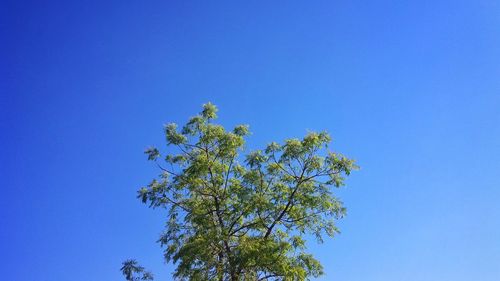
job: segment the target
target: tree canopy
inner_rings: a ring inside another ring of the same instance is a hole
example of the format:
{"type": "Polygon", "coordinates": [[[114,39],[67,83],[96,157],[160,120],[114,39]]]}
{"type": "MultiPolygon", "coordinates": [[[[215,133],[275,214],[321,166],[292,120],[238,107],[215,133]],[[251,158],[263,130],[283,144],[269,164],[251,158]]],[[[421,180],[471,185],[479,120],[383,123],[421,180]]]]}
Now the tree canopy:
{"type": "Polygon", "coordinates": [[[174,278],[178,280],[304,280],[324,274],[320,262],[307,252],[305,239],[310,233],[321,243],[325,237],[331,237],[340,232],[335,225],[336,220],[344,216],[346,210],[340,200],[333,194],[333,190],[344,185],[344,180],[356,166],[353,160],[329,149],[330,137],[326,132],[310,132],[301,139],[288,139],[281,143],[271,142],[263,149],[245,153],[245,139],[249,134],[249,126],[240,124],[230,131],[213,122],[217,117],[217,107],[207,102],[200,114],[193,117],[181,128],[173,123],[165,125],[164,131],[168,150],[165,154],[155,147],[148,148],[145,152],[161,171],[160,176],[138,191],[138,197],[152,208],[162,208],[167,210],[166,228],[158,241],[164,248],[164,257],[176,265],[174,278]]]}
{"type": "Polygon", "coordinates": [[[144,267],[140,266],[136,260],[130,259],[129,260],[125,260],[122,264],[121,271],[127,281],[137,281],[141,280],[148,281],[153,280],[153,275],[149,272],[144,269],[144,267]]]}

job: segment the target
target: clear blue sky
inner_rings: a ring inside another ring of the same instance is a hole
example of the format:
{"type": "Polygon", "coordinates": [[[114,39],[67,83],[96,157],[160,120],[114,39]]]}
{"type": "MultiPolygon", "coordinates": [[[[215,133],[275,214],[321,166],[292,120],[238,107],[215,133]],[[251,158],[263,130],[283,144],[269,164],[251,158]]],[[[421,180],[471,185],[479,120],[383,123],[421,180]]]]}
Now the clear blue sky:
{"type": "Polygon", "coordinates": [[[173,266],[163,264],[161,249],[155,241],[163,226],[163,213],[149,210],[135,198],[135,191],[158,173],[142,153],[147,145],[163,145],[162,125],[169,121],[181,123],[199,111],[202,102],[211,101],[220,107],[220,123],[229,126],[244,122],[251,125],[250,149],[261,147],[270,141],[302,136],[308,130],[328,130],[334,137],[333,148],[357,159],[362,168],[348,180],[348,186],[339,193],[348,207],[348,215],[340,224],[342,235],[310,250],[324,263],[327,275],[320,280],[381,281],[500,280],[500,2],[492,0],[456,1],[447,0],[401,1],[154,1],[6,1],[0,7],[1,56],[0,74],[0,166],[0,267],[3,280],[36,281],[121,280],[120,261],[134,256],[162,280],[168,280],[173,266]]]}

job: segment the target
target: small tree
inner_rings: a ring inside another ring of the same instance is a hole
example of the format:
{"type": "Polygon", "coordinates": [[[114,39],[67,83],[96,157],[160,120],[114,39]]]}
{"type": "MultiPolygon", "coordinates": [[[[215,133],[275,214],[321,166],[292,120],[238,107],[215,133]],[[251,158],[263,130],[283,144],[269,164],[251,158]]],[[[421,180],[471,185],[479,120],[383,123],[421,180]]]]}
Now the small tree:
{"type": "Polygon", "coordinates": [[[140,266],[137,262],[136,260],[130,259],[123,262],[122,265],[121,269],[122,273],[127,281],[151,280],[153,280],[153,276],[150,272],[146,271],[145,271],[144,267],[140,266]]]}
{"type": "Polygon", "coordinates": [[[354,161],[327,149],[331,138],[326,132],[310,132],[302,139],[289,139],[282,143],[271,142],[265,149],[251,152],[241,157],[249,130],[247,125],[238,125],[231,131],[226,131],[222,126],[212,123],[217,116],[217,108],[210,103],[204,105],[202,113],[193,117],[179,131],[176,124],[165,125],[166,145],[175,148],[163,156],[157,148],[151,147],[145,151],[149,160],[154,161],[161,171],[160,177],[138,191],[138,197],[152,208],[164,208],[169,212],[166,227],[158,242],[165,248],[164,255],[167,261],[173,261],[177,266],[173,276],[179,280],[306,280],[323,274],[322,266],[311,254],[307,253],[304,238],[306,234],[313,234],[320,243],[324,235],[333,237],[338,231],[334,223],[346,213],[343,204],[332,194],[332,188],[344,185],[344,178],[355,168],[354,161]]]}

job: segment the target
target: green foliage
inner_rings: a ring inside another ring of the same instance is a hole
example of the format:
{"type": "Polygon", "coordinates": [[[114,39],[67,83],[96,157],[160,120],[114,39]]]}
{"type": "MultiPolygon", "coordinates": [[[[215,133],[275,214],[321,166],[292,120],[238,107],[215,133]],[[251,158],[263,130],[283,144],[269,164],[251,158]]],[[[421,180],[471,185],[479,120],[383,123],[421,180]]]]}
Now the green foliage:
{"type": "Polygon", "coordinates": [[[179,280],[304,280],[323,274],[322,266],[313,256],[307,253],[304,238],[304,234],[313,234],[320,243],[325,235],[331,237],[339,232],[334,222],[346,214],[342,202],[332,194],[332,188],[344,185],[344,178],[356,167],[353,160],[327,149],[331,138],[326,132],[311,132],[301,139],[290,139],[280,143],[272,142],[264,149],[243,154],[245,141],[244,137],[249,134],[248,126],[241,125],[228,132],[221,126],[211,122],[217,118],[217,109],[212,103],[204,104],[201,114],[190,119],[179,131],[176,124],[165,125],[165,134],[170,153],[162,156],[157,148],[148,148],[145,152],[150,160],[155,162],[162,171],[160,177],[138,191],[139,198],[153,208],[166,208],[168,215],[166,228],[159,240],[165,250],[164,254],[167,261],[172,261],[177,265],[174,277],[179,280]]]}

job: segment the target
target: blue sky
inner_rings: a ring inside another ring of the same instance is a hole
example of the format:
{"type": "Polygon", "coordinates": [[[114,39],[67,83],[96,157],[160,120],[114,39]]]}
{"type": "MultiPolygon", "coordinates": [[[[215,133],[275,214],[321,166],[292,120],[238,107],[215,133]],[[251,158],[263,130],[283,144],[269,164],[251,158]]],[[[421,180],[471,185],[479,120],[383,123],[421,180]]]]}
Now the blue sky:
{"type": "Polygon", "coordinates": [[[168,280],[173,266],[162,261],[161,249],[155,242],[164,224],[164,213],[149,210],[135,198],[135,191],[158,173],[141,152],[149,145],[163,145],[162,125],[167,122],[182,122],[199,111],[201,104],[211,101],[220,107],[219,121],[226,126],[247,122],[253,133],[248,141],[248,148],[261,148],[270,141],[302,136],[309,130],[328,130],[334,137],[333,148],[356,159],[363,169],[353,174],[339,194],[348,208],[348,215],[340,224],[342,234],[320,246],[312,245],[310,249],[323,262],[327,275],[319,280],[369,281],[500,280],[500,29],[500,3],[492,0],[458,1],[165,1],[6,1],[0,7],[1,52],[0,115],[1,125],[0,267],[3,279],[24,281],[93,280],[122,280],[119,270],[121,261],[132,256],[154,272],[160,280],[168,280]]]}

